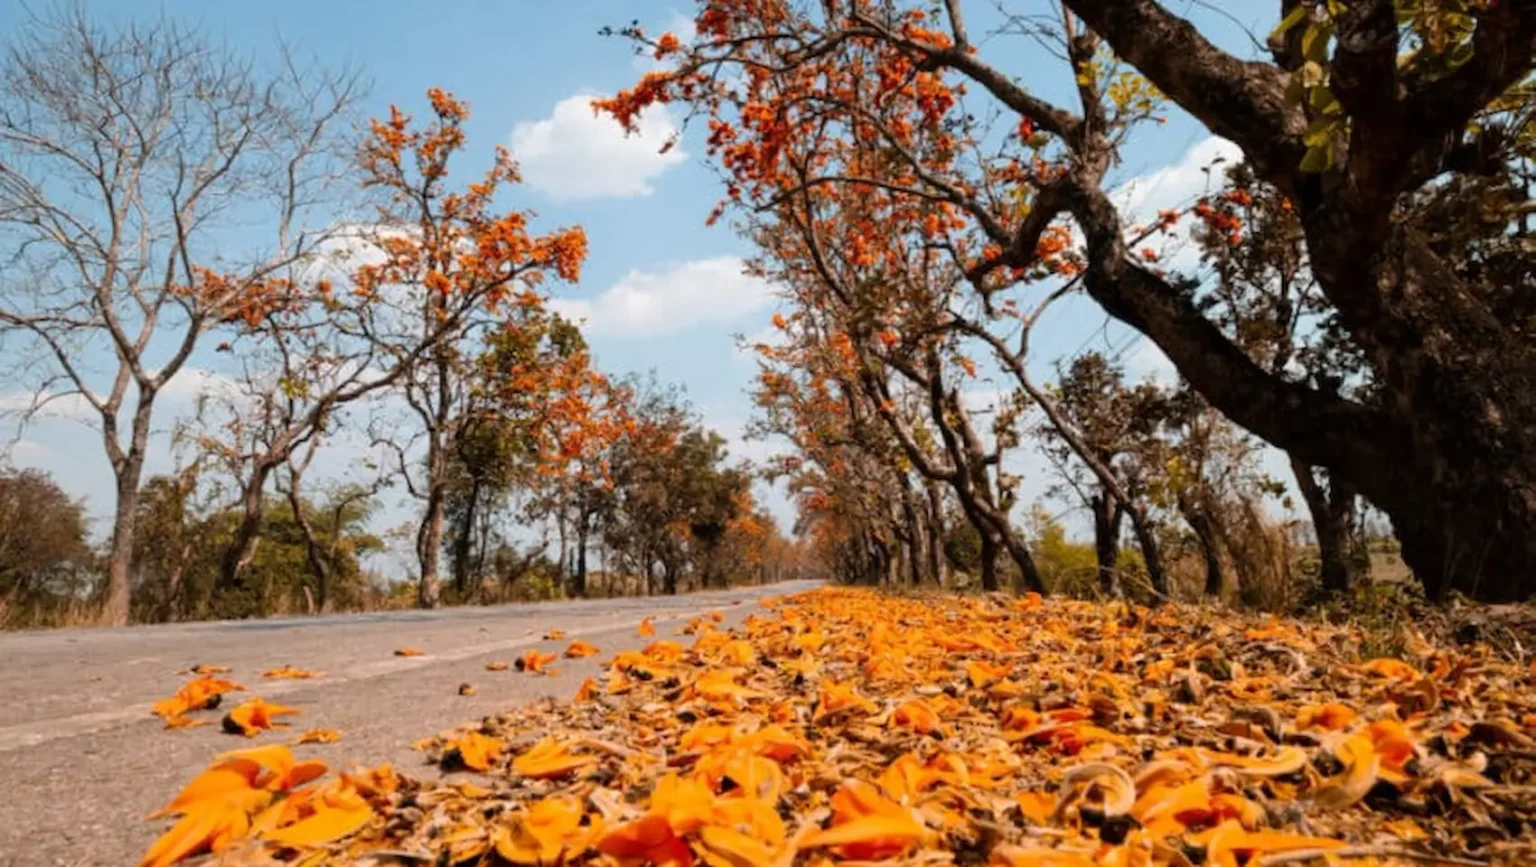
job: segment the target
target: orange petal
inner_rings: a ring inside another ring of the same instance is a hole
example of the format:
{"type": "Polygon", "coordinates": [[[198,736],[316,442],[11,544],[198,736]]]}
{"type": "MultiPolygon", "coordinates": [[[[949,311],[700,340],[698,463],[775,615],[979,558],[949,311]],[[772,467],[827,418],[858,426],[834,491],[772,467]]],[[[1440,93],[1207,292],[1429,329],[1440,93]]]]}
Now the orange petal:
{"type": "Polygon", "coordinates": [[[564,652],[564,655],[568,658],[582,658],[595,655],[600,652],[598,648],[591,644],[582,640],[578,639],[571,642],[564,652]]]}
{"type": "Polygon", "coordinates": [[[295,848],[312,847],[331,842],[353,834],[367,824],[374,816],[373,810],[364,803],[359,806],[341,807],[323,806],[309,817],[267,833],[264,837],[267,841],[295,848]]]}

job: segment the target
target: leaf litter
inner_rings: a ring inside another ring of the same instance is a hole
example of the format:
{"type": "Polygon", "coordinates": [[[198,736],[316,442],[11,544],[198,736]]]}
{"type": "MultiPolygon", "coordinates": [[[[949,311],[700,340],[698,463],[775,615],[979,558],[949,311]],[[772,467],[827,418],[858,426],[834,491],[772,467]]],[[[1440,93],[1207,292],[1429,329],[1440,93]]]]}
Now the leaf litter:
{"type": "Polygon", "coordinates": [[[157,867],[202,850],[223,853],[217,863],[498,864],[707,864],[711,867],[770,867],[860,862],[1057,867],[1478,864],[1536,863],[1536,665],[1481,642],[1464,646],[1412,634],[1402,659],[1361,659],[1358,629],[1309,621],[1252,618],[1215,608],[1137,606],[1027,597],[887,596],[863,589],[824,589],[783,599],[731,630],[700,622],[690,646],[664,640],[618,654],[568,702],[545,700],[417,743],[447,776],[428,781],[398,774],[388,765],[320,781],[324,764],[296,762],[283,746],[222,756],[159,814],[182,816],[142,862],[157,867]]]}

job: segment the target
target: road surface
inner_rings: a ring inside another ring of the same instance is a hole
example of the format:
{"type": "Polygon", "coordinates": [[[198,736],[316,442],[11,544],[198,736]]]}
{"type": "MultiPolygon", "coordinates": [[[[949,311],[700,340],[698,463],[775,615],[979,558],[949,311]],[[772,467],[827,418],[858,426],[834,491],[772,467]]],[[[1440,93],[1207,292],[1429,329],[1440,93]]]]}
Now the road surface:
{"type": "Polygon", "coordinates": [[[385,762],[423,778],[438,775],[408,744],[419,738],[545,695],[568,696],[615,651],[643,645],[634,628],[645,616],[654,616],[659,638],[670,636],[689,616],[719,610],[729,626],[757,609],[759,599],[810,589],[814,582],[791,583],[663,598],[622,599],[102,629],[0,634],[0,866],[131,865],[167,823],[143,820],[222,750],[287,741],[307,727],[336,728],[344,734],[338,744],[297,746],[296,755],[325,759],[334,768],[385,762]],[[249,741],[220,732],[218,712],[206,712],[215,724],[185,730],[164,730],[149,705],[174,693],[194,664],[225,665],[248,691],[225,696],[228,702],[256,695],[303,709],[290,732],[267,732],[249,741]],[[489,660],[511,661],[530,646],[556,652],[580,636],[604,652],[587,660],[560,660],[552,677],[484,670],[489,660]],[[265,680],[260,672],[285,665],[326,672],[315,680],[265,680]],[[399,657],[392,652],[401,647],[420,648],[423,656],[399,657]],[[541,641],[550,628],[565,631],[565,641],[541,641]],[[458,686],[467,682],[478,688],[475,696],[459,696],[458,686]]]}

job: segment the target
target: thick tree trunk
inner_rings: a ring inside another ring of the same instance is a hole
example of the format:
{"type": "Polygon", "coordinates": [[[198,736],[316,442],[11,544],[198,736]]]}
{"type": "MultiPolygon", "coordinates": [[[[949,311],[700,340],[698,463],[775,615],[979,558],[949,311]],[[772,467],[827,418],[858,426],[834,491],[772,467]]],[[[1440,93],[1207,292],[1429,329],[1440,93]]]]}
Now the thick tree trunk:
{"type": "Polygon", "coordinates": [[[669,562],[663,564],[663,593],[670,596],[676,595],[678,590],[677,573],[676,566],[669,562]]]}
{"type": "Polygon", "coordinates": [[[100,616],[101,625],[121,626],[129,623],[134,548],[142,466],[142,457],[129,457],[117,474],[116,508],[108,560],[107,585],[100,616]]]}
{"type": "Polygon", "coordinates": [[[1120,532],[1125,510],[1116,500],[1104,493],[1093,495],[1091,505],[1094,519],[1095,549],[1100,591],[1109,596],[1116,597],[1123,595],[1118,576],[1118,557],[1120,532]]]}

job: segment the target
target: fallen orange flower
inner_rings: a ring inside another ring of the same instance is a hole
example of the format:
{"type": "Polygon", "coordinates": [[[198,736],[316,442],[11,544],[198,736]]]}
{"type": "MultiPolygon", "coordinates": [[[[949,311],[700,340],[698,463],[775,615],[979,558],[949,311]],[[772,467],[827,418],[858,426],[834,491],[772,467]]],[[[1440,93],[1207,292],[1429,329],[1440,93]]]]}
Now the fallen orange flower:
{"type": "Polygon", "coordinates": [[[477,771],[488,771],[500,758],[504,745],[497,739],[475,732],[470,732],[448,743],[448,751],[444,753],[443,763],[445,767],[452,767],[456,760],[466,768],[477,771]]]}
{"type": "Polygon", "coordinates": [[[555,864],[584,852],[602,833],[601,817],[588,817],[579,799],[572,797],[550,797],[535,802],[524,810],[512,813],[505,823],[497,828],[493,844],[496,851],[501,857],[515,864],[555,864]]]}
{"type": "Polygon", "coordinates": [[[653,637],[655,634],[655,630],[653,618],[646,616],[639,624],[637,628],[637,634],[641,637],[653,637]]]}
{"type": "Polygon", "coordinates": [[[341,732],[335,729],[316,728],[305,731],[297,738],[296,743],[301,744],[330,744],[338,742],[341,737],[341,732]]]}
{"type": "Polygon", "coordinates": [[[276,717],[303,713],[298,709],[267,702],[260,698],[253,698],[235,707],[223,719],[224,730],[232,734],[240,734],[246,737],[255,737],[260,731],[276,728],[287,728],[289,724],[276,722],[276,717]]]}
{"type": "Polygon", "coordinates": [[[229,680],[208,675],[201,675],[187,682],[172,697],[156,702],[152,708],[152,712],[164,719],[168,728],[178,728],[194,725],[177,719],[189,711],[215,708],[221,703],[223,694],[244,689],[241,685],[229,680]]]}
{"type": "Polygon", "coordinates": [[[553,653],[545,653],[531,648],[515,661],[514,666],[518,671],[539,674],[545,673],[545,666],[559,657],[553,653]]]}
{"type": "Polygon", "coordinates": [[[597,759],[593,756],[574,753],[569,744],[564,743],[548,736],[512,761],[512,769],[524,777],[536,779],[551,779],[567,776],[596,763],[597,759]]]}
{"type": "Polygon", "coordinates": [[[856,780],[847,780],[832,798],[833,821],[829,827],[807,835],[799,840],[799,849],[833,847],[845,858],[860,860],[879,860],[900,855],[933,836],[911,810],[891,801],[870,785],[856,780]]]}
{"type": "Polygon", "coordinates": [[[545,633],[544,640],[549,641],[555,641],[564,639],[567,636],[563,629],[551,629],[545,633]]]}
{"type": "Polygon", "coordinates": [[[592,656],[600,653],[599,649],[591,644],[580,639],[576,639],[568,646],[564,652],[565,657],[570,658],[582,658],[592,656]]]}
{"type": "Polygon", "coordinates": [[[423,655],[424,651],[418,648],[412,647],[405,647],[394,650],[394,655],[404,657],[413,657],[423,655]]]}

